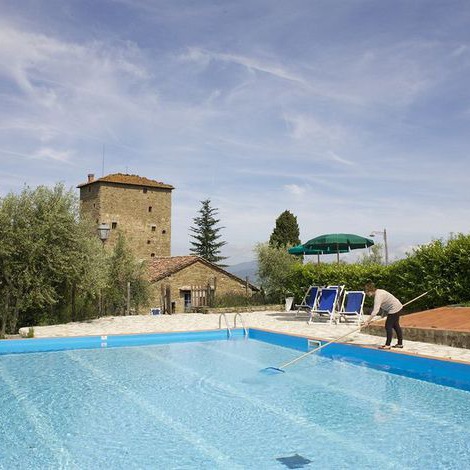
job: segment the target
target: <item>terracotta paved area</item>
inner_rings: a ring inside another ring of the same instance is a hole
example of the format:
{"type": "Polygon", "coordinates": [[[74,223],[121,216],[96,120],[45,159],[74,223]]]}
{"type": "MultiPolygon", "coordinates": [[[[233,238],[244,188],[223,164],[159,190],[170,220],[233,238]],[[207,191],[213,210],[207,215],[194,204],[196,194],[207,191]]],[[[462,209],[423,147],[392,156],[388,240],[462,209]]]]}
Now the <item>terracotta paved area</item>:
{"type": "Polygon", "coordinates": [[[415,327],[419,328],[458,331],[470,332],[470,307],[443,307],[441,308],[434,309],[403,316],[400,319],[400,323],[402,327],[415,327]]]}

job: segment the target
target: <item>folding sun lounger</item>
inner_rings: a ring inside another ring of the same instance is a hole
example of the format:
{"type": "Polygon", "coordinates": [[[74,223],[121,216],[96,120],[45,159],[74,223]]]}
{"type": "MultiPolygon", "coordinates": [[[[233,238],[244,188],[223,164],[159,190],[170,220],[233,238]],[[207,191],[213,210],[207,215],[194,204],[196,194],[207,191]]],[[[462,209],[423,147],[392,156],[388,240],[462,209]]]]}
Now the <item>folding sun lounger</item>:
{"type": "Polygon", "coordinates": [[[316,308],[319,294],[321,290],[321,288],[317,286],[310,286],[307,290],[301,303],[301,304],[295,306],[297,307],[296,316],[298,316],[301,310],[305,310],[309,313],[316,308]]]}
{"type": "Polygon", "coordinates": [[[347,322],[350,319],[356,320],[359,325],[363,320],[363,307],[365,299],[365,291],[346,291],[344,296],[343,303],[341,309],[339,313],[340,317],[340,320],[343,319],[347,322]]]}
{"type": "Polygon", "coordinates": [[[327,288],[337,288],[338,290],[338,295],[336,300],[335,309],[338,312],[340,309],[341,308],[344,297],[345,289],[345,285],[328,285],[327,288]]]}
{"type": "Polygon", "coordinates": [[[336,306],[337,301],[339,293],[339,289],[336,287],[328,287],[321,290],[320,298],[318,302],[318,307],[310,312],[310,316],[308,322],[310,325],[314,316],[322,317],[323,316],[328,316],[330,325],[334,321],[336,322],[335,316],[336,306]]]}

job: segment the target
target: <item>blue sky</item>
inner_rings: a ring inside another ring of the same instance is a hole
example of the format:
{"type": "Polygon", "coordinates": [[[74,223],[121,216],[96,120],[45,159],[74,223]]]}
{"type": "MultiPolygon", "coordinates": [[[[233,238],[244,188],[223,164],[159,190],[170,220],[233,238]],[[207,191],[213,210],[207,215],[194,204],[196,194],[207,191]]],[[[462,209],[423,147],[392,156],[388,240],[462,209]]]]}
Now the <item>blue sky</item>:
{"type": "Polygon", "coordinates": [[[0,4],[0,196],[21,190],[25,184],[32,187],[63,182],[70,188],[86,180],[88,172],[101,177],[104,145],[105,174],[119,172],[137,174],[173,185],[172,255],[188,254],[190,227],[203,199],[209,198],[219,210],[228,265],[253,259],[253,245],[268,240],[277,217],[287,208],[297,216],[303,241],[324,233],[343,232],[367,235],[373,230],[388,229],[390,259],[400,258],[413,247],[456,232],[470,232],[470,140],[470,1],[260,0],[210,1],[106,0],[3,0],[0,4]]]}

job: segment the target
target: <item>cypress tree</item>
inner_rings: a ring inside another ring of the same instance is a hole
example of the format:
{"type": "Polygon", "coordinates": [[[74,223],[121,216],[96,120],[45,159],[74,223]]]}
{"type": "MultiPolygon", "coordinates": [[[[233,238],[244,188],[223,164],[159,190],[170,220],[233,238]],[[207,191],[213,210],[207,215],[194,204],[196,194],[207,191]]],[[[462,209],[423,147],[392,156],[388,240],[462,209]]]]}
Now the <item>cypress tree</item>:
{"type": "Polygon", "coordinates": [[[227,266],[218,263],[228,258],[220,255],[220,249],[227,243],[224,241],[219,241],[221,237],[220,231],[225,227],[216,227],[220,220],[215,218],[218,212],[218,208],[212,208],[209,199],[201,201],[201,209],[198,211],[200,215],[193,219],[194,225],[190,230],[192,239],[190,251],[195,254],[200,256],[205,259],[222,267],[227,266]]]}
{"type": "Polygon", "coordinates": [[[276,248],[296,245],[300,244],[299,234],[299,229],[296,216],[293,215],[290,211],[286,210],[276,219],[275,227],[269,239],[269,245],[276,248]]]}

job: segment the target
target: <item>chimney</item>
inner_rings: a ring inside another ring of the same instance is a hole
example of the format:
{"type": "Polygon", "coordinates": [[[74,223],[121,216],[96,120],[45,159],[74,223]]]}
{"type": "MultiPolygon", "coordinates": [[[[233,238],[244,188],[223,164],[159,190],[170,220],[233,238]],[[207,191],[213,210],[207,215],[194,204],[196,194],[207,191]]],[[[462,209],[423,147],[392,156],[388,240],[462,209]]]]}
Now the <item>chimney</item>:
{"type": "Polygon", "coordinates": [[[94,181],[94,174],[88,174],[88,183],[90,183],[94,181]]]}

